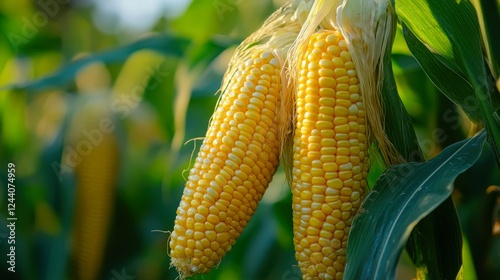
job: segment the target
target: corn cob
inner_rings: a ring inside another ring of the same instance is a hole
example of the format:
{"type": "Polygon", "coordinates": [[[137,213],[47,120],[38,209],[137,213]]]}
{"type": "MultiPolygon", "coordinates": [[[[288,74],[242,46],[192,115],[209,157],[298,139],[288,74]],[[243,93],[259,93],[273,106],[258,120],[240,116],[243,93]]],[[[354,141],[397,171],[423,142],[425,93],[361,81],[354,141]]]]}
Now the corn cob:
{"type": "Polygon", "coordinates": [[[293,143],[293,158],[292,181],[294,237],[296,256],[304,279],[342,279],[345,265],[347,240],[353,217],[361,204],[365,192],[368,167],[367,142],[365,120],[365,111],[361,96],[360,88],[355,67],[342,35],[336,31],[319,31],[311,36],[304,52],[300,54],[299,61],[296,107],[297,118],[293,143]]]}
{"type": "Polygon", "coordinates": [[[279,116],[277,111],[280,107],[280,68],[279,61],[272,52],[255,50],[250,58],[239,66],[228,85],[227,91],[223,93],[213,116],[208,130],[186,184],[175,222],[174,230],[171,235],[170,244],[172,264],[176,266],[182,277],[200,273],[207,273],[211,268],[219,263],[221,259],[231,248],[254,212],[278,166],[279,150],[278,128],[275,124],[279,116]]]}
{"type": "Polygon", "coordinates": [[[75,264],[75,279],[86,280],[98,279],[102,263],[113,205],[119,166],[119,154],[117,140],[114,135],[101,132],[96,129],[103,116],[99,114],[92,115],[85,112],[75,119],[74,133],[72,136],[78,135],[81,137],[72,137],[71,146],[76,148],[81,143],[89,140],[82,133],[83,129],[100,133],[100,141],[94,141],[88,154],[81,156],[81,162],[75,166],[76,186],[76,201],[74,217],[73,244],[73,252],[75,264]]]}
{"type": "Polygon", "coordinates": [[[293,104],[287,97],[287,103],[282,102],[282,97],[289,85],[284,79],[286,54],[296,38],[313,2],[309,0],[290,0],[268,18],[262,27],[243,41],[232,56],[221,87],[221,97],[211,120],[210,125],[186,184],[170,239],[170,248],[171,264],[176,266],[181,278],[199,273],[208,273],[231,248],[254,212],[278,166],[282,143],[289,132],[288,110],[293,104]]]}

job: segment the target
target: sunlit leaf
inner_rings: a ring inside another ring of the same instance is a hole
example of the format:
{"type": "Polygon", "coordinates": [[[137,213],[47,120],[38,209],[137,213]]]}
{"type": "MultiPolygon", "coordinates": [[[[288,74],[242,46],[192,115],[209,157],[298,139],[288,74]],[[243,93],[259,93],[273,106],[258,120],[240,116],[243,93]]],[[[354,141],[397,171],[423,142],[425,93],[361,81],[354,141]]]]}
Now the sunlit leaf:
{"type": "Polygon", "coordinates": [[[176,32],[197,42],[205,42],[214,35],[233,25],[238,19],[236,11],[236,1],[212,0],[214,1],[192,1],[185,13],[174,21],[172,25],[176,32]],[[195,29],[192,25],[196,23],[203,23],[201,24],[196,24],[195,29]]]}
{"type": "Polygon", "coordinates": [[[0,122],[1,140],[8,149],[12,149],[14,151],[18,151],[21,149],[28,139],[28,132],[25,125],[26,119],[25,111],[27,106],[26,103],[26,95],[17,95],[7,92],[0,91],[0,122]]]}
{"type": "Polygon", "coordinates": [[[461,105],[462,108],[472,120],[477,121],[481,119],[481,114],[478,106],[474,99],[474,92],[472,87],[468,81],[449,68],[438,59],[403,23],[403,32],[409,48],[412,52],[422,68],[438,89],[456,104],[461,105]]]}
{"type": "Polygon", "coordinates": [[[459,75],[474,79],[480,80],[480,77],[484,77],[484,68],[481,44],[480,30],[474,8],[470,2],[466,0],[461,1],[449,0],[436,1],[422,0],[396,0],[396,10],[398,17],[415,35],[440,61],[459,75]]]}
{"type": "Polygon", "coordinates": [[[450,195],[453,188],[452,183],[457,176],[474,164],[479,156],[486,136],[485,131],[470,139],[464,140],[445,149],[436,157],[426,163],[409,163],[389,167],[376,183],[374,190],[370,192],[362,206],[359,215],[355,217],[349,238],[349,245],[347,253],[348,261],[345,274],[350,279],[394,279],[396,267],[402,250],[413,228],[419,221],[442,203],[450,195]]]}
{"type": "Polygon", "coordinates": [[[20,89],[28,91],[39,91],[48,88],[54,88],[68,85],[73,80],[80,69],[90,63],[95,62],[113,63],[125,61],[129,56],[137,51],[148,49],[170,56],[182,56],[189,42],[184,38],[166,34],[163,35],[158,35],[139,40],[127,45],[73,61],[64,66],[57,72],[51,75],[46,76],[38,80],[25,83],[5,86],[6,89],[20,89]]]}
{"type": "Polygon", "coordinates": [[[191,69],[193,66],[202,64],[205,65],[211,62],[215,58],[222,52],[231,46],[237,45],[240,41],[235,40],[231,40],[228,38],[219,38],[217,37],[212,40],[207,41],[200,45],[194,44],[192,48],[191,47],[187,53],[188,58],[189,56],[189,65],[191,69]]]}
{"type": "MultiPolygon", "coordinates": [[[[493,90],[493,83],[484,60],[483,48],[483,42],[481,38],[481,32],[476,12],[470,1],[465,0],[461,1],[449,0],[436,1],[422,0],[398,0],[396,4],[396,10],[398,17],[428,50],[439,61],[458,75],[464,78],[471,86],[473,90],[466,98],[455,100],[463,107],[472,106],[481,113],[481,118],[488,132],[488,141],[493,148],[498,165],[500,166],[500,121],[494,117],[500,106],[500,97],[493,90]],[[466,105],[468,101],[473,103],[466,105]]],[[[477,121],[477,114],[472,114],[471,118],[477,121]]],[[[413,54],[417,57],[421,55],[418,53],[413,54]]],[[[439,81],[433,81],[436,85],[439,81]]]]}

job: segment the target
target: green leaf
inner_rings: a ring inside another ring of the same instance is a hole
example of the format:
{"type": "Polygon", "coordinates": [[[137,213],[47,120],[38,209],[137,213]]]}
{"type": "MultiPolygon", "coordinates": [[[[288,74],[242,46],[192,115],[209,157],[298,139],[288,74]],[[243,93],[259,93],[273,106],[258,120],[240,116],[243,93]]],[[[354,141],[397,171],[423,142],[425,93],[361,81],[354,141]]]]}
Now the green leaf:
{"type": "Polygon", "coordinates": [[[6,149],[17,152],[22,150],[29,138],[28,128],[25,126],[26,120],[25,110],[27,110],[26,98],[27,100],[26,94],[15,94],[8,92],[4,92],[0,91],[0,129],[1,133],[0,140],[4,144],[6,149]]]}
{"type": "Polygon", "coordinates": [[[403,22],[403,33],[409,48],[424,71],[438,89],[456,104],[460,106],[473,121],[479,121],[481,118],[481,113],[475,101],[474,92],[472,87],[468,81],[449,68],[438,59],[408,28],[403,22]]]}
{"type": "MultiPolygon", "coordinates": [[[[461,233],[458,227],[457,213],[453,207],[438,207],[430,214],[419,222],[414,228],[407,243],[412,245],[407,247],[408,252],[419,269],[419,271],[428,270],[428,276],[432,279],[443,279],[440,275],[449,275],[456,272],[456,263],[460,266],[460,255],[457,256],[459,262],[451,262],[451,266],[443,266],[440,260],[447,259],[456,260],[448,257],[448,252],[461,248],[461,233]],[[445,219],[439,220],[439,217],[449,217],[445,219]],[[446,227],[448,231],[439,230],[446,227]],[[436,240],[441,241],[436,244],[436,240]]],[[[416,136],[404,107],[399,99],[389,61],[385,61],[384,70],[384,96],[383,101],[387,117],[386,121],[388,137],[394,144],[399,153],[409,162],[423,162],[423,156],[420,151],[416,136]]],[[[397,40],[403,37],[402,32],[395,36],[397,46],[393,45],[392,54],[395,69],[397,84],[399,89],[403,90],[402,97],[408,96],[408,91],[415,91],[417,87],[420,95],[422,91],[431,93],[417,98],[430,100],[435,93],[435,88],[422,88],[426,83],[410,83],[406,80],[402,80],[402,76],[416,76],[407,72],[421,71],[416,61],[406,56],[410,53],[405,48],[404,40],[397,40]]],[[[452,197],[448,197],[443,204],[447,205],[453,205],[452,197]]],[[[391,57],[391,53],[386,53],[386,59],[391,57]]],[[[428,105],[429,102],[419,103],[428,105]]],[[[374,174],[371,169],[370,176],[374,174]]]]}
{"type": "MultiPolygon", "coordinates": [[[[273,261],[272,252],[276,250],[276,236],[277,234],[275,225],[272,219],[273,215],[267,215],[261,220],[262,224],[259,226],[258,231],[253,234],[249,245],[244,254],[244,259],[243,274],[249,276],[249,279],[258,279],[260,274],[264,273],[272,268],[273,261]]],[[[269,207],[267,212],[271,211],[271,205],[261,205],[261,207],[269,207]]]]}
{"type": "Polygon", "coordinates": [[[373,191],[369,193],[363,204],[359,213],[354,219],[350,234],[347,255],[348,260],[345,273],[346,279],[394,279],[397,264],[402,250],[414,226],[423,218],[434,210],[451,194],[453,181],[460,174],[474,164],[480,154],[486,135],[484,131],[475,137],[456,143],[445,149],[436,157],[426,163],[410,163],[390,166],[377,182],[373,191]]]}
{"type": "Polygon", "coordinates": [[[213,1],[192,1],[184,14],[173,21],[171,24],[174,30],[178,33],[196,42],[203,42],[208,40],[216,34],[226,34],[233,30],[235,24],[238,23],[237,3],[233,1],[215,0],[213,1]],[[193,24],[195,23],[197,28],[193,28],[193,24]],[[201,22],[204,24],[196,24],[201,22]]]}
{"type": "Polygon", "coordinates": [[[413,124],[417,132],[424,130],[426,134],[425,128],[430,130],[434,129],[437,117],[437,110],[439,106],[439,95],[436,88],[432,83],[413,56],[407,55],[393,54],[392,58],[394,70],[394,74],[397,81],[398,90],[402,101],[408,113],[412,118],[413,124]]]}
{"type": "MultiPolygon", "coordinates": [[[[440,263],[435,261],[437,259],[447,258],[450,248],[461,248],[461,242],[455,243],[457,235],[459,239],[461,235],[460,229],[453,231],[456,227],[457,213],[444,207],[439,207],[416,225],[410,236],[409,241],[413,246],[407,248],[410,255],[419,268],[428,268],[431,276],[438,275],[434,271],[454,271],[445,267],[440,266],[440,263]],[[424,241],[433,241],[443,237],[449,239],[437,244],[434,243],[430,244],[424,241]],[[439,232],[435,230],[441,227],[445,227],[451,230],[447,232],[439,232]],[[438,221],[433,217],[442,217],[443,215],[452,219],[438,221]]],[[[387,135],[398,151],[404,158],[407,162],[420,162],[424,159],[419,147],[415,133],[408,114],[399,97],[396,86],[394,82],[394,75],[390,61],[391,53],[387,53],[384,68],[384,79],[383,88],[384,96],[383,100],[386,111],[386,115],[387,135]]],[[[421,85],[425,85],[425,83],[402,83],[402,76],[416,76],[407,73],[410,71],[420,71],[416,62],[405,54],[404,47],[400,41],[399,46],[399,54],[392,54],[395,65],[405,71],[404,74],[396,75],[399,88],[404,90],[402,96],[408,95],[408,90],[412,91],[415,90],[416,86],[422,90],[421,85]],[[403,57],[407,59],[400,59],[403,57]]],[[[449,197],[445,202],[445,204],[453,203],[449,197]]],[[[431,91],[434,95],[435,89],[425,89],[426,92],[431,91]]],[[[370,172],[370,176],[373,176],[373,168],[370,172]]],[[[425,102],[421,104],[429,104],[429,102],[425,102]]],[[[429,94],[428,99],[432,98],[429,94]]],[[[423,95],[419,98],[424,99],[423,95]]]]}
{"type": "Polygon", "coordinates": [[[454,203],[451,197],[449,197],[426,217],[420,221],[414,229],[407,243],[406,248],[417,269],[417,278],[422,280],[425,279],[455,279],[462,266],[462,238],[459,220],[454,203]]]}
{"type": "Polygon", "coordinates": [[[463,108],[467,102],[473,102],[468,106],[474,106],[478,108],[485,126],[488,132],[488,142],[492,145],[498,165],[500,166],[500,123],[494,119],[494,112],[500,108],[500,96],[496,95],[493,89],[492,80],[485,64],[483,52],[483,43],[481,37],[481,31],[474,6],[467,0],[443,0],[439,1],[421,0],[397,0],[396,9],[398,17],[437,59],[458,75],[467,80],[473,89],[474,97],[471,93],[465,100],[457,100],[463,108]]]}
{"type": "Polygon", "coordinates": [[[486,0],[473,0],[477,12],[482,33],[482,37],[484,42],[486,54],[489,61],[491,71],[496,79],[500,74],[500,36],[498,36],[498,28],[500,25],[500,1],[486,0]]]}
{"type": "Polygon", "coordinates": [[[401,25],[397,25],[393,44],[392,45],[391,53],[393,54],[406,55],[411,55],[411,51],[410,51],[404,38],[402,30],[401,25]]]}
{"type": "Polygon", "coordinates": [[[56,211],[56,215],[60,218],[62,229],[57,235],[52,235],[40,234],[37,240],[41,246],[40,250],[44,256],[43,260],[39,260],[47,269],[37,271],[40,274],[39,279],[43,280],[64,278],[63,276],[69,259],[70,247],[66,240],[71,236],[71,228],[73,219],[75,186],[68,180],[63,181],[63,176],[72,176],[61,161],[62,161],[64,146],[64,140],[72,113],[68,113],[64,118],[61,127],[52,143],[46,147],[41,156],[44,162],[49,163],[40,167],[41,171],[45,176],[44,189],[53,200],[48,201],[53,204],[56,211]]]}
{"type": "Polygon", "coordinates": [[[32,91],[39,91],[45,89],[65,86],[72,82],[75,76],[81,68],[89,64],[97,61],[109,63],[125,61],[129,56],[137,51],[147,49],[159,52],[166,55],[178,57],[182,56],[189,42],[184,38],[168,34],[164,34],[150,37],[136,41],[130,44],[80,59],[71,62],[64,66],[57,72],[51,75],[46,76],[38,80],[20,84],[9,85],[3,88],[8,89],[32,91]]]}
{"type": "Polygon", "coordinates": [[[421,155],[414,129],[411,123],[411,120],[399,96],[392,66],[391,53],[391,44],[388,44],[385,54],[382,70],[384,79],[382,81],[382,99],[381,101],[384,109],[385,125],[385,130],[388,138],[402,157],[407,161],[419,161],[423,159],[421,155]]]}
{"type": "Polygon", "coordinates": [[[396,12],[398,17],[433,54],[445,65],[459,75],[467,78],[471,81],[473,85],[481,85],[481,79],[485,77],[480,31],[475,11],[470,1],[464,0],[460,1],[450,0],[433,1],[427,0],[396,0],[396,12]]]}
{"type": "Polygon", "coordinates": [[[208,64],[212,61],[225,50],[232,46],[238,45],[241,42],[238,40],[233,40],[229,38],[223,38],[215,37],[211,40],[205,41],[201,44],[193,44],[191,48],[187,51],[187,55],[189,58],[189,63],[190,69],[197,65],[203,64],[204,65],[208,64]]]}

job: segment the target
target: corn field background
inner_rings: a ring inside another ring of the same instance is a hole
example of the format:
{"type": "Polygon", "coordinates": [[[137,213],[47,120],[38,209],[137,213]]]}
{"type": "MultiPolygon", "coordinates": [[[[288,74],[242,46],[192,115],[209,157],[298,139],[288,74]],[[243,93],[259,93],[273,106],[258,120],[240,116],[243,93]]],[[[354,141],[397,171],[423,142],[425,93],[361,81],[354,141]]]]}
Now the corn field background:
{"type": "MultiPolygon", "coordinates": [[[[38,0],[0,1],[0,261],[0,279],[94,279],[81,276],[82,271],[95,271],[95,279],[176,279],[178,274],[170,265],[167,244],[187,176],[187,171],[200,145],[218,97],[216,93],[230,57],[238,43],[259,27],[268,16],[286,1],[282,0],[239,1],[235,0],[148,1],[38,0]],[[10,236],[8,183],[15,184],[15,272],[9,271],[10,236]],[[15,181],[8,175],[9,163],[15,164],[15,181]],[[85,180],[76,180],[76,172],[88,174],[85,180]]],[[[408,163],[386,169],[374,147],[368,185],[375,189],[365,203],[367,213],[354,222],[358,229],[351,231],[348,254],[350,279],[451,279],[460,274],[466,279],[500,279],[500,120],[498,113],[500,106],[500,0],[451,1],[395,0],[393,4],[398,18],[398,27],[390,58],[384,66],[384,86],[387,133],[408,163]]],[[[255,214],[239,239],[217,268],[197,279],[301,279],[293,248],[291,194],[280,167],[255,214]]]]}

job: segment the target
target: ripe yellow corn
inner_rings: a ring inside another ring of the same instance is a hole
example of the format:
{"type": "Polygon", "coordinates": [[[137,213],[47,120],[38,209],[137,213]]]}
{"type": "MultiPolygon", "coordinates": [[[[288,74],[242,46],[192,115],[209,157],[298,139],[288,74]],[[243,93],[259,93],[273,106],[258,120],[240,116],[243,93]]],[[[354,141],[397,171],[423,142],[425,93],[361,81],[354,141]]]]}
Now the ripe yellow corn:
{"type": "Polygon", "coordinates": [[[294,135],[292,181],[294,237],[296,257],[304,279],[342,279],[345,265],[347,240],[353,217],[361,204],[365,192],[368,167],[367,144],[364,107],[362,102],[359,84],[355,68],[342,35],[336,31],[319,31],[311,36],[305,50],[299,58],[298,80],[296,102],[297,121],[294,135]]]}
{"type": "MultiPolygon", "coordinates": [[[[76,185],[76,201],[74,217],[73,244],[73,252],[75,260],[75,279],[90,280],[99,278],[106,242],[113,206],[119,167],[119,154],[117,140],[114,135],[101,132],[100,140],[89,146],[91,151],[82,157],[82,161],[75,167],[76,185]]],[[[96,116],[90,118],[96,122],[86,119],[78,119],[86,129],[95,129],[98,125],[100,119],[96,116]]],[[[72,146],[76,147],[84,141],[90,142],[83,136],[74,140],[72,146]]]]}
{"type": "Polygon", "coordinates": [[[170,239],[170,254],[172,261],[182,277],[200,273],[206,273],[220,262],[222,258],[231,248],[254,212],[276,170],[278,164],[280,142],[278,138],[278,111],[280,107],[280,68],[278,60],[272,52],[255,50],[248,60],[239,66],[222,95],[211,121],[210,125],[186,184],[170,239]]]}

